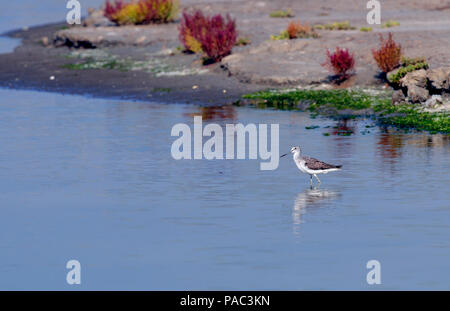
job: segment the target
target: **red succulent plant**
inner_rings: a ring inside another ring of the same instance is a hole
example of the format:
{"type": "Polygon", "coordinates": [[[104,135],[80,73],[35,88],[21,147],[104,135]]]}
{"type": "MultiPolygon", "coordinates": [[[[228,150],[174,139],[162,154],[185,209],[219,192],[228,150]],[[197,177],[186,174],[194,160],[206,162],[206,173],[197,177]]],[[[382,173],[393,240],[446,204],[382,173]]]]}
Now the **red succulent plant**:
{"type": "Polygon", "coordinates": [[[344,48],[336,47],[335,52],[331,53],[327,48],[326,54],[327,58],[325,63],[321,64],[326,68],[339,77],[343,79],[347,79],[353,70],[354,70],[355,64],[354,54],[349,52],[349,50],[344,48]]]}
{"type": "Polygon", "coordinates": [[[378,66],[382,71],[386,73],[391,71],[400,65],[401,55],[401,45],[396,43],[393,39],[392,33],[389,33],[387,39],[384,39],[380,33],[380,48],[377,50],[373,49],[372,52],[374,58],[378,66]]]}
{"type": "Polygon", "coordinates": [[[224,18],[221,14],[210,16],[206,16],[199,10],[193,13],[183,12],[182,18],[179,30],[179,37],[186,50],[194,52],[202,52],[206,54],[208,58],[214,61],[219,61],[224,57],[230,54],[237,39],[237,33],[235,20],[234,20],[227,14],[224,18]]]}

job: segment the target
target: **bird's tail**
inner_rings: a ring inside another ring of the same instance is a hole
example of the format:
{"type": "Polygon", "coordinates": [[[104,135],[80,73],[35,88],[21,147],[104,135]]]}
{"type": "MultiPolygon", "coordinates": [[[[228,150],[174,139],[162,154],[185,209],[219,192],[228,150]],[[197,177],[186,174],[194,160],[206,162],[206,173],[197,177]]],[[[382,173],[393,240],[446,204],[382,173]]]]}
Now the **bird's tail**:
{"type": "Polygon", "coordinates": [[[342,165],[336,165],[335,168],[340,169],[342,168],[342,165]]]}

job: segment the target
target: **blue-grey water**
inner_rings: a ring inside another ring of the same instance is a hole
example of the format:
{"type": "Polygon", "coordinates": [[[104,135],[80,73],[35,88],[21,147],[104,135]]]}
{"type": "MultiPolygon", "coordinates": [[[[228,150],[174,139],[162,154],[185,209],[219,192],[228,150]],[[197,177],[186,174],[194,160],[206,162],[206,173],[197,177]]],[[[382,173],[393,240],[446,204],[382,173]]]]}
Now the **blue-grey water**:
{"type": "MultiPolygon", "coordinates": [[[[0,54],[12,52],[20,43],[20,39],[9,38],[1,35],[9,31],[19,29],[28,29],[33,26],[44,24],[59,22],[62,22],[66,20],[66,16],[69,11],[66,7],[69,0],[17,0],[13,1],[3,1],[0,13],[0,54]]],[[[106,1],[102,0],[79,0],[81,7],[81,12],[83,16],[87,15],[88,8],[98,8],[106,1]]]]}
{"type": "Polygon", "coordinates": [[[21,44],[21,40],[16,38],[12,38],[4,36],[0,36],[0,54],[11,53],[17,47],[21,44]]]}
{"type": "MultiPolygon", "coordinates": [[[[128,102],[44,93],[1,89],[0,98],[0,289],[159,289],[409,289],[450,289],[450,198],[449,187],[450,149],[448,136],[384,131],[367,122],[340,124],[330,120],[314,119],[303,113],[267,111],[242,108],[202,108],[191,106],[128,102]],[[175,161],[170,155],[172,125],[181,122],[192,125],[192,114],[201,114],[208,123],[279,123],[281,151],[288,151],[292,145],[301,145],[306,153],[324,160],[345,165],[343,171],[322,177],[322,187],[310,190],[308,177],[298,172],[291,158],[283,158],[277,171],[259,171],[259,160],[175,161]],[[81,262],[82,284],[69,286],[66,281],[66,262],[75,258],[81,262]],[[373,259],[380,261],[382,285],[368,286],[366,262],[373,259]],[[347,131],[355,131],[351,136],[340,136],[347,131]],[[305,130],[312,125],[321,126],[313,130],[305,130]]],[[[21,0],[2,3],[0,14],[0,33],[46,23],[64,21],[67,12],[65,0],[21,0]]],[[[0,37],[0,53],[12,52],[21,41],[0,37]]],[[[83,14],[91,7],[98,7],[104,0],[80,0],[83,14]]]]}
{"type": "MultiPolygon", "coordinates": [[[[14,29],[21,29],[46,23],[62,22],[66,20],[66,16],[69,11],[66,7],[69,0],[17,0],[13,1],[5,1],[2,4],[2,10],[0,10],[0,34],[14,29]]],[[[87,14],[88,8],[99,8],[106,0],[79,0],[81,7],[81,12],[83,16],[87,14]]]]}
{"type": "Polygon", "coordinates": [[[163,290],[334,289],[450,289],[450,194],[449,190],[450,149],[448,136],[385,131],[367,122],[338,123],[328,119],[311,119],[307,113],[259,110],[248,108],[201,108],[191,105],[173,105],[100,99],[27,91],[0,89],[0,289],[115,289],[163,290]],[[276,171],[259,171],[259,160],[174,160],[171,156],[171,127],[177,123],[193,124],[193,115],[202,115],[205,123],[255,123],[280,124],[280,151],[288,151],[292,145],[301,145],[305,153],[323,160],[344,165],[343,171],[322,176],[322,185],[317,189],[309,189],[309,178],[298,171],[291,157],[282,159],[276,171]],[[66,282],[66,262],[72,258],[81,262],[82,284],[69,286],[66,282]],[[374,259],[381,263],[381,285],[367,285],[367,262],[374,259]],[[354,131],[349,137],[336,134],[354,131]],[[311,130],[304,129],[312,125],[321,127],[311,130]]]}

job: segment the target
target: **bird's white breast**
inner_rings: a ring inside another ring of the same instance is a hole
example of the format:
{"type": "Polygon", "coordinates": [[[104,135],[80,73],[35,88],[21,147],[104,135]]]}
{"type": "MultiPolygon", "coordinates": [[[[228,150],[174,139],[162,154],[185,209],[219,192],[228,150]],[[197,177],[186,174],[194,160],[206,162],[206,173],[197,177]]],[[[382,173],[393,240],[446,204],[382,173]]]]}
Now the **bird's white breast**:
{"type": "Polygon", "coordinates": [[[306,174],[314,175],[317,174],[328,174],[326,173],[337,170],[340,170],[338,169],[317,170],[313,170],[308,168],[304,159],[294,154],[293,159],[300,171],[306,174]]]}
{"type": "Polygon", "coordinates": [[[308,174],[310,174],[309,170],[306,166],[306,164],[304,160],[298,157],[297,158],[295,154],[294,156],[294,161],[301,172],[308,174]]]}

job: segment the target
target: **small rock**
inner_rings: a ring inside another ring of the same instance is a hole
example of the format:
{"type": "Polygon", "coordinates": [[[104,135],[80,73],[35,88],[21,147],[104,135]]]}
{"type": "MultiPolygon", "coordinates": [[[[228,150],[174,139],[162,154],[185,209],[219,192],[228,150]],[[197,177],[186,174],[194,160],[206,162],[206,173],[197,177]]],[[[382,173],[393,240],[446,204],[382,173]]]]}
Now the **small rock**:
{"type": "Polygon", "coordinates": [[[400,81],[401,86],[409,88],[409,87],[414,86],[421,88],[426,88],[427,84],[427,74],[426,70],[422,69],[421,70],[417,70],[412,72],[407,73],[400,81]]]}
{"type": "Polygon", "coordinates": [[[191,89],[195,89],[194,90],[199,88],[197,87],[199,86],[195,85],[191,87],[193,88],[191,89]]]}
{"type": "Polygon", "coordinates": [[[47,46],[49,45],[49,38],[45,36],[41,38],[41,41],[42,45],[47,46]]]}
{"type": "Polygon", "coordinates": [[[89,16],[84,19],[83,24],[84,27],[100,27],[104,26],[105,27],[110,26],[114,26],[116,25],[103,15],[104,14],[103,10],[90,10],[89,15],[89,16]]]}
{"type": "Polygon", "coordinates": [[[392,96],[392,104],[398,104],[406,101],[406,96],[404,94],[402,90],[398,90],[394,92],[392,96]]]}
{"type": "Polygon", "coordinates": [[[175,50],[168,48],[167,49],[163,49],[156,53],[154,54],[158,55],[162,55],[165,56],[170,55],[170,56],[175,54],[175,50]]]}
{"type": "Polygon", "coordinates": [[[409,102],[418,103],[425,102],[429,97],[429,91],[426,89],[427,85],[427,74],[426,70],[422,69],[421,70],[417,70],[406,74],[400,81],[400,85],[405,88],[407,88],[407,94],[409,102]]]}
{"type": "Polygon", "coordinates": [[[142,44],[144,41],[145,43],[146,37],[147,36],[142,36],[138,38],[135,43],[138,44],[142,44]]]}
{"type": "Polygon", "coordinates": [[[430,83],[431,87],[440,92],[445,91],[449,92],[450,90],[450,67],[442,67],[440,68],[432,69],[427,71],[427,77],[430,83]]]}
{"type": "Polygon", "coordinates": [[[55,76],[50,76],[49,79],[51,80],[55,80],[55,76]]]}
{"type": "Polygon", "coordinates": [[[443,103],[443,99],[441,95],[434,95],[430,97],[424,104],[427,108],[435,109],[442,105],[443,103]]]}
{"type": "Polygon", "coordinates": [[[420,87],[416,85],[410,85],[407,92],[409,101],[413,102],[414,103],[421,103],[426,101],[429,97],[429,92],[426,88],[420,87]]]}

